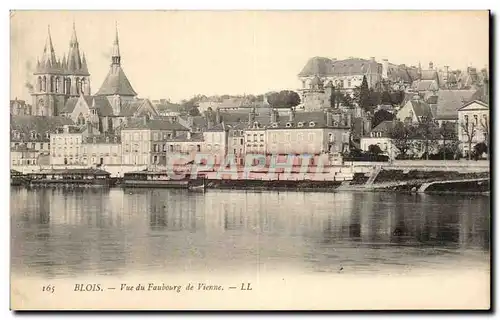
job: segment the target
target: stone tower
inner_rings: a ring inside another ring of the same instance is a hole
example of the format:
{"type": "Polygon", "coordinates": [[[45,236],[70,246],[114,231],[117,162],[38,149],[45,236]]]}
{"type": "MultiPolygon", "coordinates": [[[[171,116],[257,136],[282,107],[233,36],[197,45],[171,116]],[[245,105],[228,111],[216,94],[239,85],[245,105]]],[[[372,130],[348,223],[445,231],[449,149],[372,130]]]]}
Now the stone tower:
{"type": "Polygon", "coordinates": [[[121,65],[121,58],[118,34],[118,29],[116,28],[115,38],[113,43],[110,69],[103,83],[95,95],[98,96],[105,96],[109,101],[113,109],[113,115],[119,115],[121,111],[121,104],[125,101],[134,99],[137,95],[124,72],[121,65]]]}
{"type": "Polygon", "coordinates": [[[40,116],[57,116],[64,106],[68,98],[78,96],[81,94],[90,95],[90,78],[85,57],[80,55],[79,45],[77,40],[75,27],[73,23],[73,32],[70,43],[68,57],[64,56],[62,61],[56,57],[49,28],[47,38],[42,55],[42,59],[37,61],[37,65],[34,74],[34,89],[32,93],[32,114],[40,116]]]}
{"type": "Polygon", "coordinates": [[[65,101],[65,96],[63,90],[64,74],[61,62],[56,57],[55,51],[53,46],[50,32],[50,28],[48,28],[48,33],[41,60],[37,60],[36,70],[33,74],[34,79],[34,83],[32,95],[32,114],[40,116],[53,116],[57,115],[57,112],[63,108],[65,101]]]}

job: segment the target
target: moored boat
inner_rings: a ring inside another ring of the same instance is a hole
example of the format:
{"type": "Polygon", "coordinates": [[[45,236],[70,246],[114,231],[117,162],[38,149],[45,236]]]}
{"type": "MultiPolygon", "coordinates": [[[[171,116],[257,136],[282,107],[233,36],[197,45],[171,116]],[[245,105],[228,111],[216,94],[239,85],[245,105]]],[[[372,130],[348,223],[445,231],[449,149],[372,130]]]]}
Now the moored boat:
{"type": "Polygon", "coordinates": [[[20,186],[26,184],[27,184],[28,180],[25,174],[22,173],[18,171],[11,169],[10,172],[10,185],[13,186],[20,186]]]}
{"type": "Polygon", "coordinates": [[[172,179],[170,175],[165,171],[138,171],[136,172],[128,172],[124,174],[123,180],[121,185],[125,187],[136,187],[157,188],[189,188],[189,179],[172,179]]]}
{"type": "Polygon", "coordinates": [[[113,183],[109,172],[100,169],[88,168],[83,169],[57,169],[27,174],[31,186],[40,186],[57,185],[69,187],[78,186],[109,186],[113,183]]]}

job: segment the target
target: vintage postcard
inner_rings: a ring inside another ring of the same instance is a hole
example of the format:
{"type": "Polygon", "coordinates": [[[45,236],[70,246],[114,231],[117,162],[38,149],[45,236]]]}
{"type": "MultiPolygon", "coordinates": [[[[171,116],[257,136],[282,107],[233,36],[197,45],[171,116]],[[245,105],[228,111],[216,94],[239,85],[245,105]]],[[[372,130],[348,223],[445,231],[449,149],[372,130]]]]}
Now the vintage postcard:
{"type": "Polygon", "coordinates": [[[489,43],[490,11],[29,11],[15,10],[10,12],[10,234],[10,309],[14,310],[490,310],[491,235],[490,210],[490,84],[489,43]]]}

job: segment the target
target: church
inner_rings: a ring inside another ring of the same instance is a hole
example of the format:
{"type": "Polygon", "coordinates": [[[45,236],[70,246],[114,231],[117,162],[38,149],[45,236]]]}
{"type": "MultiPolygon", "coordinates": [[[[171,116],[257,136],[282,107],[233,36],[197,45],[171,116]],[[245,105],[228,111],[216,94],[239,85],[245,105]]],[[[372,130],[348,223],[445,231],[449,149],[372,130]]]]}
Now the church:
{"type": "Polygon", "coordinates": [[[49,29],[41,60],[37,61],[37,65],[34,75],[33,107],[32,114],[40,116],[61,116],[69,118],[76,124],[83,127],[93,126],[93,132],[106,133],[115,133],[125,126],[129,119],[141,116],[154,117],[159,115],[156,110],[148,99],[139,99],[121,65],[121,58],[118,33],[117,29],[113,44],[109,71],[99,90],[91,96],[90,76],[85,55],[80,49],[75,27],[73,23],[73,30],[70,42],[68,56],[64,55],[62,60],[56,57],[49,29]]]}

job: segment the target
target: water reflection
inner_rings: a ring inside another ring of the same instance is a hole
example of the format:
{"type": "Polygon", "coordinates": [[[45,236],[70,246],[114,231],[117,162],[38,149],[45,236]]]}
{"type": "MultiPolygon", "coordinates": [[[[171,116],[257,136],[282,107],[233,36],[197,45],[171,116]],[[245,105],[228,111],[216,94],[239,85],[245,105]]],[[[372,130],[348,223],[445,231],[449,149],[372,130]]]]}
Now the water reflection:
{"type": "Polygon", "coordinates": [[[287,267],[313,271],[336,271],[340,265],[353,272],[378,271],[394,266],[435,267],[488,261],[490,237],[489,197],[445,197],[433,195],[410,195],[383,193],[304,193],[221,191],[210,191],[205,194],[195,194],[180,190],[124,190],[120,189],[74,190],[39,189],[31,190],[16,188],[11,192],[12,259],[13,271],[57,277],[87,273],[92,274],[118,274],[133,270],[198,271],[226,272],[230,270],[253,269],[262,271],[287,267]]]}

